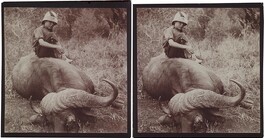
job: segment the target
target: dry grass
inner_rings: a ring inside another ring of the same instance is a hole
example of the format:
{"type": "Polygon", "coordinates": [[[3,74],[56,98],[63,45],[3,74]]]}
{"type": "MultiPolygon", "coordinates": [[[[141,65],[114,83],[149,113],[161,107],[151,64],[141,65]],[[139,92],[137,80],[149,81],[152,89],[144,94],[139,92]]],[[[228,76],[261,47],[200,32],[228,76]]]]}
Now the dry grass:
{"type": "MultiPolygon", "coordinates": [[[[126,32],[122,33],[115,33],[116,37],[108,38],[95,37],[91,40],[86,34],[82,34],[86,39],[80,41],[75,38],[73,38],[67,41],[61,41],[62,44],[66,49],[68,56],[74,60],[72,64],[80,69],[90,76],[95,85],[96,89],[99,90],[99,95],[108,95],[111,91],[110,86],[105,83],[101,83],[101,80],[105,78],[117,84],[119,92],[118,99],[124,100],[124,108],[120,109],[115,109],[111,107],[96,109],[92,109],[97,117],[95,122],[89,122],[84,126],[83,133],[127,133],[127,55],[127,39],[126,32]],[[91,41],[84,41],[89,40],[91,41]]],[[[45,132],[42,126],[34,125],[29,122],[29,117],[35,113],[30,108],[28,100],[21,97],[14,91],[12,90],[11,73],[12,69],[21,57],[33,52],[33,48],[31,46],[31,38],[33,29],[40,22],[34,22],[35,18],[32,17],[32,21],[23,17],[22,11],[30,11],[30,9],[24,9],[20,11],[17,11],[13,9],[8,10],[9,15],[5,15],[4,31],[5,35],[5,52],[5,95],[5,101],[4,105],[5,107],[4,116],[5,114],[4,123],[4,132],[9,133],[45,132]]],[[[25,17],[31,17],[30,15],[25,17]]]]}

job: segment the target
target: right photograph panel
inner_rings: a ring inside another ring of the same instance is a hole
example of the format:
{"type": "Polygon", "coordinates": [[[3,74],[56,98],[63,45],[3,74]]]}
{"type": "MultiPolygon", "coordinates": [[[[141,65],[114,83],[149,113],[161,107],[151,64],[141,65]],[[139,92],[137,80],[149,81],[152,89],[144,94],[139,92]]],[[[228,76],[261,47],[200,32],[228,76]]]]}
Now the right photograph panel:
{"type": "Polygon", "coordinates": [[[134,24],[136,28],[134,40],[136,48],[136,71],[137,77],[135,80],[137,93],[133,95],[136,102],[136,111],[134,119],[137,123],[135,127],[136,136],[154,136],[153,133],[165,134],[180,133],[244,133],[261,134],[262,111],[261,94],[262,89],[261,85],[261,62],[260,57],[262,54],[260,48],[262,45],[262,15],[261,4],[238,4],[233,6],[222,4],[224,5],[187,5],[183,6],[163,5],[147,5],[134,5],[134,24]]]}

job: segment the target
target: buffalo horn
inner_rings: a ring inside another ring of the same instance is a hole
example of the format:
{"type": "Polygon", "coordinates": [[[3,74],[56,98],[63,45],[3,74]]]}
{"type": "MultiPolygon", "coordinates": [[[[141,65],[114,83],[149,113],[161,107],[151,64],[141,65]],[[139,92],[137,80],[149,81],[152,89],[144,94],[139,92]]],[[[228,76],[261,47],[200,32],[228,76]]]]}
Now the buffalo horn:
{"type": "Polygon", "coordinates": [[[169,103],[169,107],[172,111],[174,114],[179,113],[185,113],[192,110],[199,108],[223,108],[237,105],[242,101],[245,96],[245,90],[241,84],[233,80],[229,80],[235,83],[240,87],[241,91],[241,93],[234,97],[232,97],[221,95],[209,90],[199,89],[195,89],[184,94],[180,93],[175,95],[170,101],[169,103]]]}
{"type": "Polygon", "coordinates": [[[118,91],[114,84],[108,80],[102,80],[104,81],[111,85],[111,88],[112,86],[114,92],[110,95],[106,97],[103,97],[91,94],[85,91],[71,88],[65,89],[57,93],[50,93],[45,96],[42,100],[41,102],[41,106],[44,112],[48,114],[51,113],[55,112],[59,112],[69,108],[74,108],[93,107],[102,107],[110,105],[116,98],[118,94],[118,91]]]}

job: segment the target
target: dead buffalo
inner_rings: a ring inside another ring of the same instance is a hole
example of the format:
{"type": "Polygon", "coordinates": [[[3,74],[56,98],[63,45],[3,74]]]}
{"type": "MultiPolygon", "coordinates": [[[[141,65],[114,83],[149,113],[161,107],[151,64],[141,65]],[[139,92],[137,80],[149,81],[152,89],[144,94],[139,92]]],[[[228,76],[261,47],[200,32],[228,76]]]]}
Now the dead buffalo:
{"type": "Polygon", "coordinates": [[[245,95],[245,90],[241,84],[235,81],[234,81],[240,88],[242,92],[236,97],[230,97],[221,95],[225,92],[223,84],[219,77],[209,70],[203,66],[191,60],[179,58],[175,58],[167,59],[164,55],[160,55],[160,56],[152,58],[150,62],[143,71],[143,88],[148,94],[154,98],[159,98],[165,100],[170,100],[169,105],[169,109],[162,108],[166,115],[159,118],[160,123],[164,124],[173,121],[180,125],[180,132],[205,132],[206,130],[205,124],[206,120],[214,121],[215,117],[218,116],[217,111],[225,105],[224,107],[229,106],[235,106],[239,104],[245,95]]]}
{"type": "Polygon", "coordinates": [[[33,116],[30,118],[32,122],[43,122],[43,121],[52,127],[54,132],[78,132],[80,127],[80,122],[83,122],[84,114],[82,111],[84,109],[88,110],[93,107],[102,107],[110,105],[116,98],[118,94],[118,91],[115,85],[111,82],[107,80],[103,80],[110,84],[113,89],[113,93],[106,97],[97,96],[93,94],[95,92],[93,83],[89,77],[83,72],[78,69],[72,65],[62,60],[53,58],[39,58],[34,55],[35,54],[31,54],[21,58],[14,68],[12,73],[12,77],[13,89],[20,95],[25,98],[36,99],[41,100],[41,108],[37,108],[36,106],[32,106],[33,110],[40,114],[33,116]]]}

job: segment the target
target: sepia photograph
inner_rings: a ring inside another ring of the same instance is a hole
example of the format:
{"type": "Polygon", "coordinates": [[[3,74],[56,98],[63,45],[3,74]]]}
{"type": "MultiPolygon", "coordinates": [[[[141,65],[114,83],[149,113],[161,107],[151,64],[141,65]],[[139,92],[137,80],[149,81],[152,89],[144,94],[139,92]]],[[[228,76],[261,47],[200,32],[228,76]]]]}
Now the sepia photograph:
{"type": "Polygon", "coordinates": [[[263,18],[262,4],[217,4],[155,5],[147,5],[139,4],[134,6],[134,39],[135,37],[134,45],[137,49],[134,55],[136,59],[134,63],[137,75],[134,79],[134,92],[134,101],[137,105],[134,108],[134,120],[136,123],[134,126],[136,136],[181,136],[181,134],[206,133],[227,133],[224,135],[231,136],[237,136],[237,133],[252,133],[246,136],[259,136],[262,131],[262,110],[261,63],[261,48],[264,44],[261,40],[263,36],[262,32],[263,26],[262,22],[263,18]]]}
{"type": "Polygon", "coordinates": [[[128,72],[130,63],[129,59],[130,39],[129,31],[130,13],[130,2],[122,3],[113,3],[111,9],[111,4],[107,3],[92,3],[96,7],[91,7],[90,3],[82,2],[77,3],[57,2],[51,2],[44,4],[35,2],[28,6],[27,3],[7,3],[2,4],[3,18],[3,42],[4,68],[3,72],[4,78],[4,87],[2,91],[2,135],[15,135],[22,136],[27,133],[32,134],[36,136],[40,133],[50,134],[51,133],[62,133],[68,135],[67,133],[81,133],[85,136],[112,136],[125,136],[129,134],[130,121],[129,117],[130,111],[129,95],[130,90],[128,85],[130,81],[128,72]],[[71,8],[67,7],[61,5],[71,5],[71,8]],[[59,5],[63,7],[54,7],[54,5],[59,5]],[[24,7],[16,6],[20,4],[24,7]]]}

